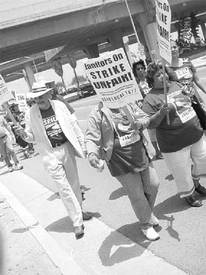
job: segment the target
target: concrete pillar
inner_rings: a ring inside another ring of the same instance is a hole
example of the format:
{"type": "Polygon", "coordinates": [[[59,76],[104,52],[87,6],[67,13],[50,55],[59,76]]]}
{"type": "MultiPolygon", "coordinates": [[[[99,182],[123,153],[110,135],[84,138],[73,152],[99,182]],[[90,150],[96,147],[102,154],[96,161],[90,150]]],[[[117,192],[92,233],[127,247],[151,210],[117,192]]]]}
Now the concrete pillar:
{"type": "Polygon", "coordinates": [[[141,14],[138,20],[144,35],[145,40],[147,45],[148,51],[149,49],[150,56],[152,59],[153,60],[160,59],[159,50],[157,39],[157,27],[155,22],[149,22],[148,18],[146,14],[141,14]]]}
{"type": "Polygon", "coordinates": [[[31,63],[26,63],[25,65],[24,63],[25,78],[27,82],[29,87],[30,87],[30,91],[32,88],[32,86],[35,81],[35,79],[34,72],[33,72],[31,63]]]}
{"type": "Polygon", "coordinates": [[[98,44],[90,44],[92,45],[88,45],[85,49],[84,47],[84,52],[87,54],[88,58],[94,58],[99,57],[99,53],[98,44]]]}
{"type": "Polygon", "coordinates": [[[111,32],[108,36],[109,42],[111,43],[113,51],[114,50],[120,48],[124,48],[124,45],[123,40],[121,34],[118,30],[111,32]]]}
{"type": "Polygon", "coordinates": [[[205,42],[206,40],[206,27],[205,22],[201,22],[200,26],[201,26],[202,31],[204,39],[205,42]]]}

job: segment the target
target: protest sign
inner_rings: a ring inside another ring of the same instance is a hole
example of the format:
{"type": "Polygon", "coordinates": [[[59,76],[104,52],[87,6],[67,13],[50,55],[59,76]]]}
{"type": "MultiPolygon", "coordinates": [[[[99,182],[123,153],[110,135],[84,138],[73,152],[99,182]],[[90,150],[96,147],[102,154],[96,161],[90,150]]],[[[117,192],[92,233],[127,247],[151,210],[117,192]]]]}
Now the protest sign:
{"type": "Polygon", "coordinates": [[[0,105],[2,105],[4,103],[9,101],[9,100],[13,98],[11,93],[8,89],[6,84],[2,76],[0,74],[0,105]]]}
{"type": "Polygon", "coordinates": [[[156,7],[156,14],[157,30],[158,42],[160,54],[160,56],[170,64],[171,62],[171,56],[170,37],[171,17],[171,11],[170,6],[167,0],[157,0],[155,1],[156,7]]]}
{"type": "Polygon", "coordinates": [[[21,93],[16,93],[15,91],[15,96],[19,109],[20,112],[25,112],[25,111],[27,107],[26,97],[25,94],[21,93]]]}
{"type": "Polygon", "coordinates": [[[143,99],[133,74],[124,50],[121,48],[114,51],[104,53],[101,57],[90,59],[85,63],[85,69],[86,73],[96,92],[100,97],[105,107],[112,108],[120,108],[128,104],[143,99]]]}

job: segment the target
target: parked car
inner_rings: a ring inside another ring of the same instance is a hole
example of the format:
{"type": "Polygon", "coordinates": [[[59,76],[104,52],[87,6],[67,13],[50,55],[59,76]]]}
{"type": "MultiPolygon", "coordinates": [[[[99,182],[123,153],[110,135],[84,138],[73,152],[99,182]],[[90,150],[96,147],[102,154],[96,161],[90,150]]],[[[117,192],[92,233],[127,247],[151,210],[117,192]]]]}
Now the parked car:
{"type": "Polygon", "coordinates": [[[81,84],[80,87],[80,93],[79,91],[80,98],[89,97],[87,96],[95,95],[96,93],[93,87],[90,83],[83,83],[85,84],[81,84]]]}

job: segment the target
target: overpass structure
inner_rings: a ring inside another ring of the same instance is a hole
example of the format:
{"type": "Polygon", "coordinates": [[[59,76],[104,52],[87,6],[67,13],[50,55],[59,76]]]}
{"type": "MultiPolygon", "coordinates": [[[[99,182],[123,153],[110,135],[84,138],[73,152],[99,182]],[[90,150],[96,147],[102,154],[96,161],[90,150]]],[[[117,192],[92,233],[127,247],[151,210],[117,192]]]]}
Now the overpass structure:
{"type": "MultiPolygon", "coordinates": [[[[17,1],[9,0],[6,1],[0,0],[1,7],[0,12],[0,63],[0,72],[5,76],[16,70],[24,68],[26,76],[30,84],[34,81],[33,71],[35,71],[35,64],[41,69],[47,69],[50,65],[45,63],[45,57],[43,52],[56,48],[56,53],[51,57],[63,56],[64,62],[68,62],[67,55],[71,55],[77,58],[98,56],[100,51],[118,48],[123,46],[122,37],[126,35],[130,35],[133,31],[128,12],[124,0],[21,0],[17,1]]],[[[147,46],[148,53],[157,48],[156,30],[154,8],[154,0],[127,0],[131,11],[140,41],[147,46]]],[[[204,22],[206,22],[206,16],[202,12],[206,11],[206,0],[169,0],[172,11],[172,20],[175,21],[181,16],[187,16],[192,11],[200,16],[204,28],[204,22]]]]}

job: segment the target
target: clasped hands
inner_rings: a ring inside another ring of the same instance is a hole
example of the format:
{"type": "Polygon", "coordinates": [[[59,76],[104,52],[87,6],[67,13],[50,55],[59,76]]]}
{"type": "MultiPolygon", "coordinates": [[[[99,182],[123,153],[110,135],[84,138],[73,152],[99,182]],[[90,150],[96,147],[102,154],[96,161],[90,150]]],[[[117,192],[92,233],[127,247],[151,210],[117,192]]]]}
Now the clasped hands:
{"type": "Polygon", "coordinates": [[[16,134],[20,136],[22,139],[26,139],[27,138],[27,134],[24,129],[21,125],[18,124],[14,126],[14,130],[16,134]]]}

